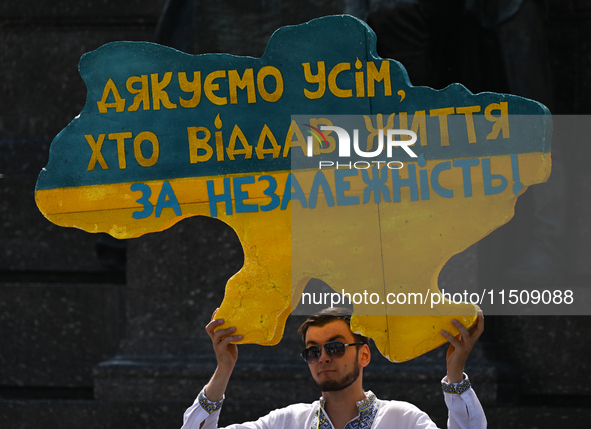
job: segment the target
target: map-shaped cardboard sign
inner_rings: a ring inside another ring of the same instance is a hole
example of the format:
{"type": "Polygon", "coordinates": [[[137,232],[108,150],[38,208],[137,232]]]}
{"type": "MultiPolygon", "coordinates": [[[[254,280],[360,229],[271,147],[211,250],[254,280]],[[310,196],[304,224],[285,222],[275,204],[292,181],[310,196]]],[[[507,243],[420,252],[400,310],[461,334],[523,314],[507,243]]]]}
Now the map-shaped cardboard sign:
{"type": "Polygon", "coordinates": [[[477,307],[470,303],[453,303],[439,292],[436,279],[446,261],[512,218],[515,200],[530,185],[546,181],[550,173],[551,116],[542,104],[516,96],[490,93],[473,94],[457,83],[440,91],[412,86],[401,63],[377,56],[375,34],[365,23],[350,16],[331,16],[275,31],[261,59],[223,54],[190,55],[152,43],[122,42],[108,44],[81,57],[80,72],[88,88],[85,109],[52,141],[49,162],[37,181],[36,200],[41,212],[54,223],[126,239],[169,228],[186,217],[199,215],[219,218],[235,230],[244,248],[245,266],[229,280],[218,315],[245,337],[242,342],[274,345],[281,339],[286,317],[299,301],[308,279],[319,278],[332,287],[334,293],[321,296],[352,301],[355,311],[351,328],[374,339],[380,351],[392,361],[409,360],[446,342],[439,330],[457,331],[450,322],[455,317],[468,326],[475,323],[477,307]]]}

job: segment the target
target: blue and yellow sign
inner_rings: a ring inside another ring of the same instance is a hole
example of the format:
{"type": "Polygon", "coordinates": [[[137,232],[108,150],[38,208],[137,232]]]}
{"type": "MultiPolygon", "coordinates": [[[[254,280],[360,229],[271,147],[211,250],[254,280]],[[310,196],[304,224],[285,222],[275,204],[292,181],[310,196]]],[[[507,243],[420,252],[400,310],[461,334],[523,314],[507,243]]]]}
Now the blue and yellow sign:
{"type": "MultiPolygon", "coordinates": [[[[280,340],[288,313],[310,277],[322,278],[338,292],[357,293],[437,293],[437,275],[447,260],[512,218],[514,203],[529,185],[546,181],[550,173],[551,116],[542,104],[515,96],[491,93],[473,94],[458,83],[439,91],[424,87],[413,87],[401,63],[377,56],[375,34],[365,23],[349,16],[331,16],[275,31],[261,59],[223,54],[189,55],[163,46],[141,42],[115,42],[82,56],[79,68],[88,90],[85,108],[52,142],[49,163],[39,176],[35,198],[42,213],[55,224],[127,238],[167,229],[184,218],[199,215],[216,217],[235,229],[244,247],[245,265],[228,283],[219,316],[238,328],[246,343],[275,344],[280,340]]],[[[475,322],[476,307],[471,304],[453,304],[442,298],[437,307],[400,313],[389,302],[356,303],[353,328],[373,338],[383,354],[396,361],[408,360],[445,342],[438,330],[456,331],[449,321],[456,316],[467,325],[475,322]]]]}

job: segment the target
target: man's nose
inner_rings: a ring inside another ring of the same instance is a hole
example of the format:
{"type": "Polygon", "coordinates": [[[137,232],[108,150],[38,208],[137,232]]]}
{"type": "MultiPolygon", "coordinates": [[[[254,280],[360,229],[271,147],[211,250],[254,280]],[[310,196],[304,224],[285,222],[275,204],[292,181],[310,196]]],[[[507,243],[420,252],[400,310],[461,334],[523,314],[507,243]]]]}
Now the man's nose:
{"type": "Polygon", "coordinates": [[[320,351],[319,361],[322,362],[330,362],[332,358],[326,351],[323,346],[320,351]]]}

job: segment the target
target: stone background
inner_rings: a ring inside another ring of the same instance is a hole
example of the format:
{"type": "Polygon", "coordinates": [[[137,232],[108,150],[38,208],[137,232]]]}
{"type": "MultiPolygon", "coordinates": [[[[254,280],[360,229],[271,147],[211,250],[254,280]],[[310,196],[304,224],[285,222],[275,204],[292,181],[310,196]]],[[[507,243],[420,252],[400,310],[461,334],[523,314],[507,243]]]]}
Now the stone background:
{"type": "MultiPolygon", "coordinates": [[[[50,140],[78,114],[85,101],[85,87],[76,70],[80,55],[113,40],[153,40],[165,0],[25,0],[0,2],[0,322],[0,428],[180,428],[183,412],[213,372],[215,360],[203,328],[222,299],[224,282],[242,266],[242,250],[234,232],[216,219],[191,218],[166,231],[123,242],[52,225],[38,211],[33,200],[36,177],[46,163],[50,140]]],[[[492,317],[487,317],[487,330],[467,369],[486,410],[490,427],[521,428],[587,427],[591,416],[590,317],[492,317]]],[[[186,50],[259,56],[274,29],[328,14],[348,12],[363,18],[368,2],[336,0],[286,2],[257,0],[253,1],[196,2],[195,12],[186,9],[180,14],[194,23],[191,34],[169,34],[168,44],[183,43],[186,50]]],[[[297,401],[312,401],[318,396],[297,353],[301,347],[295,331],[302,318],[290,317],[283,341],[276,347],[245,346],[229,388],[221,423],[227,424],[255,418],[270,410],[297,401]]],[[[591,0],[551,0],[546,25],[555,97],[555,115],[589,115],[591,108],[591,0]]],[[[567,215],[560,286],[591,287],[591,170],[585,166],[591,152],[587,137],[563,141],[567,184],[564,197],[567,215]]],[[[486,239],[451,260],[440,276],[440,287],[474,289],[502,285],[499,269],[522,251],[528,223],[526,196],[519,201],[515,218],[486,239]]],[[[443,348],[405,364],[389,364],[376,352],[364,384],[380,397],[412,401],[427,411],[440,426],[445,426],[445,411],[438,383],[445,371],[443,348]]],[[[444,84],[460,79],[453,55],[446,55],[450,61],[441,63],[444,84]]],[[[453,21],[455,32],[476,33],[473,17],[464,14],[453,21]]],[[[484,74],[471,90],[503,90],[502,80],[490,88],[484,74]]],[[[449,53],[458,52],[463,39],[449,37],[449,53]]],[[[495,59],[494,43],[486,39],[490,50],[478,51],[495,59]]]]}

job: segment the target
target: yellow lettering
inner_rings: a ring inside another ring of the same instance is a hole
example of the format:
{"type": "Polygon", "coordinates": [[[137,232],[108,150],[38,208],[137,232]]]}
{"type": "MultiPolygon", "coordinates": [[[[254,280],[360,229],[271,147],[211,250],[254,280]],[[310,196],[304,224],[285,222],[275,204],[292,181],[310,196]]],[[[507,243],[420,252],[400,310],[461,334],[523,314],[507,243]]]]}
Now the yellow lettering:
{"type": "Polygon", "coordinates": [[[223,105],[227,104],[227,97],[219,97],[214,94],[213,91],[219,91],[219,84],[213,82],[214,79],[226,77],[226,71],[222,70],[218,70],[210,73],[207,76],[204,83],[204,92],[207,98],[214,104],[219,105],[223,105]]]}
{"type": "Polygon", "coordinates": [[[183,92],[191,93],[192,91],[193,95],[190,100],[186,100],[180,97],[179,98],[179,102],[183,108],[194,108],[199,104],[201,96],[201,75],[200,71],[194,71],[193,81],[189,83],[185,72],[179,72],[178,75],[179,83],[180,87],[183,92]]]}
{"type": "Polygon", "coordinates": [[[308,83],[318,84],[318,88],[317,91],[310,91],[304,88],[304,93],[307,99],[319,99],[324,95],[326,87],[325,72],[325,63],[322,61],[317,62],[317,67],[318,73],[314,76],[311,71],[310,63],[303,63],[302,65],[304,69],[304,77],[308,83]]]}
{"type": "Polygon", "coordinates": [[[389,61],[385,60],[381,64],[379,72],[374,63],[370,61],[367,64],[367,75],[368,93],[368,97],[375,97],[375,82],[382,81],[384,82],[384,96],[391,96],[392,94],[390,76],[390,72],[389,61]]]}
{"type": "Polygon", "coordinates": [[[104,88],[101,100],[97,102],[98,109],[100,113],[107,113],[109,108],[115,108],[117,112],[123,112],[125,107],[126,100],[121,98],[116,86],[111,78],[109,79],[106,84],[104,88]],[[114,102],[107,102],[109,94],[113,94],[114,102]]]}
{"type": "Polygon", "coordinates": [[[243,89],[247,89],[248,103],[255,103],[256,99],[253,69],[251,68],[245,70],[243,74],[242,79],[239,75],[237,70],[230,70],[228,73],[229,84],[230,100],[230,104],[237,104],[237,88],[243,89]]]}
{"type": "MultiPolygon", "coordinates": [[[[216,153],[217,161],[224,161],[224,153],[223,146],[222,131],[217,131],[215,132],[216,146],[216,153]]],[[[222,123],[219,112],[214,122],[214,124],[218,130],[220,130],[222,126],[222,123]]]]}
{"type": "Polygon", "coordinates": [[[306,155],[307,153],[307,144],[305,139],[300,129],[295,120],[292,120],[287,134],[283,153],[283,157],[287,157],[291,148],[298,146],[302,149],[303,154],[306,155]],[[297,140],[294,142],[292,139],[295,133],[297,140]]]}
{"type": "Polygon", "coordinates": [[[257,78],[257,85],[259,93],[264,100],[268,102],[275,102],[280,99],[283,93],[284,88],[282,76],[279,70],[272,66],[265,66],[258,71],[257,78]],[[264,80],[266,76],[270,76],[274,77],[276,84],[275,89],[271,94],[267,91],[264,84],[264,80]]]}
{"type": "Polygon", "coordinates": [[[265,124],[259,138],[257,145],[255,149],[258,159],[264,159],[264,154],[272,154],[274,158],[278,158],[281,150],[281,148],[277,143],[276,139],[267,125],[265,124]],[[267,138],[271,142],[272,148],[266,149],[265,150],[264,145],[267,138]]]}
{"type": "MultiPolygon", "coordinates": [[[[361,72],[355,72],[356,92],[356,96],[357,98],[361,98],[365,97],[364,75],[363,71],[359,71],[361,72]]],[[[358,57],[356,60],[355,67],[358,71],[362,68],[362,64],[358,57]]]]}
{"type": "Polygon", "coordinates": [[[150,110],[149,98],[148,77],[146,74],[141,76],[133,76],[129,78],[126,83],[126,87],[129,92],[133,94],[137,94],[134,99],[133,103],[128,109],[128,111],[137,111],[141,102],[143,105],[143,110],[150,110]],[[132,85],[136,83],[140,83],[141,85],[140,89],[135,89],[132,85]]]}
{"type": "Polygon", "coordinates": [[[492,129],[491,133],[487,134],[486,140],[498,138],[499,133],[502,129],[502,134],[504,139],[509,138],[510,136],[509,124],[508,107],[508,102],[501,102],[499,103],[493,103],[487,106],[485,110],[485,118],[489,121],[494,123],[492,129]],[[492,115],[492,110],[500,110],[500,116],[497,117],[492,115]]]}
{"type": "Polygon", "coordinates": [[[394,120],[395,112],[388,117],[386,128],[384,127],[382,114],[377,114],[376,121],[376,127],[374,128],[369,116],[364,115],[364,117],[366,128],[370,133],[367,139],[367,143],[365,151],[369,151],[373,149],[373,145],[374,139],[379,133],[379,129],[384,129],[384,139],[387,134],[385,130],[394,129],[394,120]]]}
{"type": "Polygon", "coordinates": [[[244,134],[240,128],[236,125],[235,125],[231,135],[229,145],[226,151],[230,160],[235,160],[235,155],[241,154],[245,155],[245,159],[250,159],[252,156],[252,146],[248,143],[246,138],[244,134]],[[236,143],[239,139],[243,146],[243,149],[236,149],[236,143]]]}
{"type": "Polygon", "coordinates": [[[213,149],[208,143],[211,136],[211,132],[205,127],[188,127],[187,130],[188,134],[190,157],[190,163],[206,162],[210,159],[213,153],[213,149]],[[197,133],[201,131],[205,133],[205,135],[202,139],[197,137],[197,133]],[[199,156],[199,149],[205,150],[205,154],[199,156]]]}
{"type": "Polygon", "coordinates": [[[170,102],[168,94],[164,89],[170,82],[172,77],[172,72],[166,72],[161,82],[158,81],[158,73],[151,74],[151,80],[153,103],[153,110],[160,110],[160,102],[168,109],[172,109],[177,108],[176,104],[170,102]]]}
{"type": "Polygon", "coordinates": [[[157,161],[159,157],[159,145],[158,140],[155,134],[148,131],[139,133],[134,140],[134,154],[137,161],[141,166],[145,167],[149,167],[154,165],[157,161]],[[141,148],[141,144],[145,141],[149,141],[152,145],[152,154],[150,158],[145,158],[142,153],[141,148]]]}
{"type": "Polygon", "coordinates": [[[439,117],[440,130],[441,140],[441,146],[449,146],[449,136],[448,123],[447,119],[448,115],[454,114],[454,107],[435,109],[430,110],[430,115],[439,117]]]}
{"type": "Polygon", "coordinates": [[[328,85],[331,93],[340,98],[345,98],[352,97],[352,90],[350,89],[343,90],[338,87],[336,81],[338,74],[343,71],[352,69],[349,63],[339,63],[331,70],[328,76],[328,85]]]}
{"type": "MultiPolygon", "coordinates": [[[[415,111],[412,122],[411,130],[417,134],[417,138],[420,142],[421,146],[426,146],[427,142],[426,111],[422,110],[423,111],[415,111]]],[[[406,112],[399,112],[400,122],[400,128],[403,129],[408,130],[408,120],[406,112]]],[[[410,136],[401,136],[401,139],[410,139],[410,136]]]]}
{"type": "Polygon", "coordinates": [[[121,133],[112,133],[108,135],[109,140],[117,140],[117,146],[118,154],[119,168],[122,169],[126,169],[125,145],[125,139],[133,137],[131,132],[123,132],[121,133]]]}
{"type": "Polygon", "coordinates": [[[104,171],[109,168],[101,153],[101,151],[105,136],[105,134],[100,134],[98,140],[99,141],[95,141],[92,135],[84,135],[93,152],[86,171],[94,170],[97,160],[104,171]]]}
{"type": "Polygon", "coordinates": [[[466,119],[467,131],[469,143],[476,143],[477,139],[476,140],[476,135],[473,117],[473,113],[480,112],[482,106],[476,105],[477,106],[456,107],[456,113],[460,114],[464,114],[466,119]]]}

